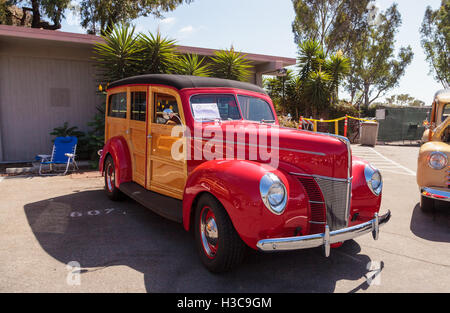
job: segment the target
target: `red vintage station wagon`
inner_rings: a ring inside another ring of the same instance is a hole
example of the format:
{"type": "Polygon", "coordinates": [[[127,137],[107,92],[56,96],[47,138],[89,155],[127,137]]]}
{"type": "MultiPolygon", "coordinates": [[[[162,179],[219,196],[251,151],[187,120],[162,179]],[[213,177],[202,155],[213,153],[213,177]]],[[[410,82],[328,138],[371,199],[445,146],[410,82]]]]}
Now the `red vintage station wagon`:
{"type": "Polygon", "coordinates": [[[126,195],[159,214],[183,225],[186,231],[193,231],[202,263],[212,272],[226,271],[241,262],[246,247],[268,252],[302,249],[322,246],[327,257],[330,253],[330,247],[339,246],[342,242],[370,232],[377,240],[380,226],[388,222],[391,215],[389,211],[379,216],[382,187],[382,179],[379,171],[365,161],[352,156],[350,144],[346,137],[280,127],[271,99],[262,88],[251,84],[221,79],[159,74],[137,76],[123,79],[110,84],[108,88],[104,148],[100,152],[100,171],[104,174],[106,195],[114,201],[126,195]]]}

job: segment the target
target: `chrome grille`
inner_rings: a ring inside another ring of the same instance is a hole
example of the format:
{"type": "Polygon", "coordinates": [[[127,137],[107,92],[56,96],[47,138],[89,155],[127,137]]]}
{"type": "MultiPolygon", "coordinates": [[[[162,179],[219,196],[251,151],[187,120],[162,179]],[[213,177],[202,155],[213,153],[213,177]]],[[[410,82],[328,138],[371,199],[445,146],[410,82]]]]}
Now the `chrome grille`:
{"type": "Polygon", "coordinates": [[[331,231],[336,230],[347,227],[348,223],[349,213],[349,203],[351,188],[350,182],[344,181],[339,181],[328,178],[314,177],[321,190],[324,198],[326,209],[326,218],[327,224],[330,228],[331,231]]]}

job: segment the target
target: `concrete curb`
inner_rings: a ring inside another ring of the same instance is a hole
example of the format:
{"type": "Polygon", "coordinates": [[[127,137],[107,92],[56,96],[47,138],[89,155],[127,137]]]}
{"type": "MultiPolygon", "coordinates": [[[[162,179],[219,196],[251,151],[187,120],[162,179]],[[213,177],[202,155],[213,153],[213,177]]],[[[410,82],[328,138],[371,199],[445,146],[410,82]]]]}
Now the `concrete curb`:
{"type": "MultiPolygon", "coordinates": [[[[31,167],[24,167],[6,168],[5,173],[9,175],[9,174],[13,175],[22,174],[27,174],[27,173],[31,174],[38,173],[39,171],[40,163],[36,162],[32,162],[33,166],[31,167]]],[[[77,164],[80,169],[90,169],[91,166],[90,161],[77,161],[77,164]]]]}

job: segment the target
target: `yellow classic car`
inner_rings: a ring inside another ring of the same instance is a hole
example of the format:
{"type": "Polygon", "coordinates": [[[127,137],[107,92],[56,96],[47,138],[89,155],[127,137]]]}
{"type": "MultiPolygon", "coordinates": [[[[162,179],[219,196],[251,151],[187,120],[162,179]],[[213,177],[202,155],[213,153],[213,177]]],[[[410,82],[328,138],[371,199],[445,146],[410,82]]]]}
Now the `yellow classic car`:
{"type": "Polygon", "coordinates": [[[425,143],[421,146],[418,159],[417,178],[417,182],[421,192],[421,208],[424,212],[433,210],[437,201],[445,203],[446,207],[450,208],[450,167],[449,163],[450,153],[450,89],[440,90],[435,94],[428,124],[428,128],[424,133],[422,140],[425,143]]]}

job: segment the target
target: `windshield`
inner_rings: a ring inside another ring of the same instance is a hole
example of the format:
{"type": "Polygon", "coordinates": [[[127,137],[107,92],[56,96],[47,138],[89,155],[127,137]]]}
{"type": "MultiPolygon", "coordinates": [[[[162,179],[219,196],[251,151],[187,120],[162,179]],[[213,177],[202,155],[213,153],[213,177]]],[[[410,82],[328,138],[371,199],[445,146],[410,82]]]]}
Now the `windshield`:
{"type": "Polygon", "coordinates": [[[241,116],[234,96],[232,95],[210,94],[204,94],[200,95],[195,95],[191,97],[190,101],[191,105],[192,113],[195,119],[200,121],[205,120],[240,120],[241,116]]]}
{"type": "Polygon", "coordinates": [[[267,122],[271,123],[275,122],[274,115],[268,102],[260,98],[248,96],[238,95],[238,99],[242,114],[244,119],[247,120],[262,122],[267,122]]]}

